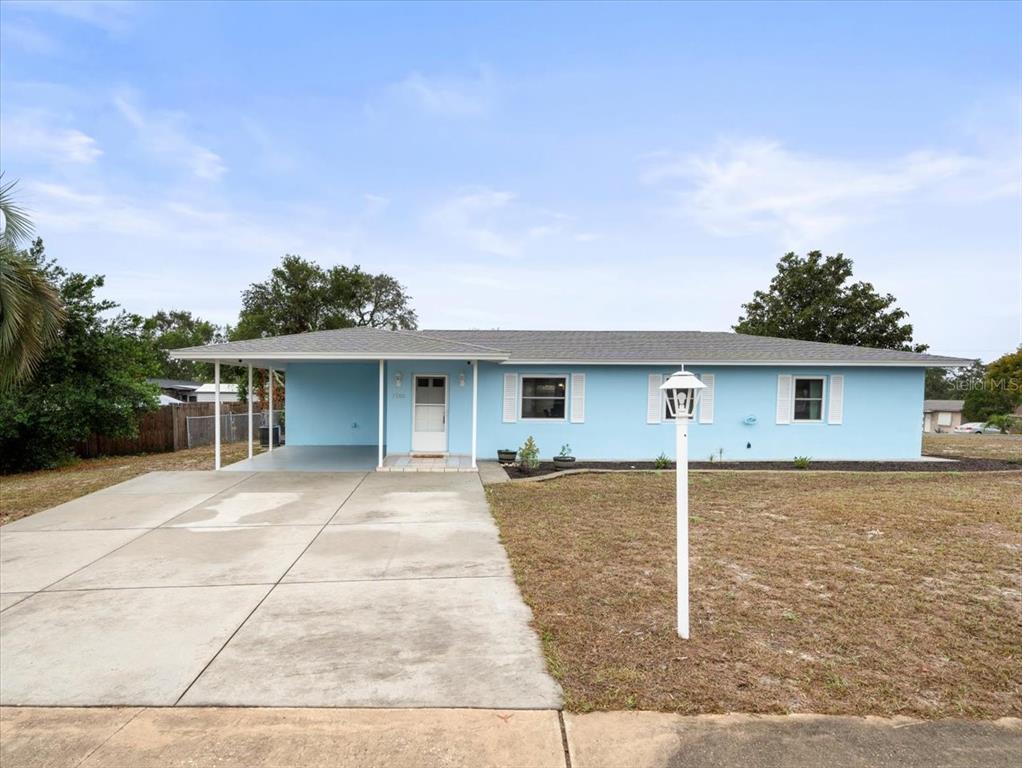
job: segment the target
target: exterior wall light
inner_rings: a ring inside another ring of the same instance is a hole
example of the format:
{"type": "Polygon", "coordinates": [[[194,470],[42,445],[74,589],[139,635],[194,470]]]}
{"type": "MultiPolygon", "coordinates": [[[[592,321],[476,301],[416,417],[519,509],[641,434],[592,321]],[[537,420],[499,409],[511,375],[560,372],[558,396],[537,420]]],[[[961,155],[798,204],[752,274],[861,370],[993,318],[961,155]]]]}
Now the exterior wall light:
{"type": "Polygon", "coordinates": [[[395,373],[394,382],[396,388],[401,388],[402,384],[402,374],[400,371],[395,373]]]}

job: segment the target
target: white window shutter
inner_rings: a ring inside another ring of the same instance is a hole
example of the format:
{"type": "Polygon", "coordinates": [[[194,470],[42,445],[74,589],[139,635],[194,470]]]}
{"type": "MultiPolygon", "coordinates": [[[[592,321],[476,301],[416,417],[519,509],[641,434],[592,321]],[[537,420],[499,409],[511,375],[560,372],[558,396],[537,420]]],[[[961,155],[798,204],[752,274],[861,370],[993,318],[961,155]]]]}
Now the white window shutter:
{"type": "Polygon", "coordinates": [[[504,373],[503,396],[503,423],[512,423],[517,421],[517,374],[513,373],[504,373]]]}
{"type": "Polygon", "coordinates": [[[663,410],[662,403],[662,394],[660,387],[663,382],[663,376],[660,374],[649,374],[648,379],[647,406],[647,423],[652,424],[656,424],[661,423],[663,410]]]}
{"type": "Polygon", "coordinates": [[[571,400],[570,423],[583,423],[585,419],[585,383],[586,379],[585,374],[577,373],[571,374],[571,400]]]}
{"type": "Polygon", "coordinates": [[[714,419],[715,391],[715,374],[702,374],[701,380],[705,387],[702,391],[700,402],[699,423],[704,424],[712,424],[714,419]]]}
{"type": "Polygon", "coordinates": [[[839,425],[843,423],[843,399],[844,379],[844,375],[832,375],[830,378],[828,410],[828,423],[839,425]]]}
{"type": "Polygon", "coordinates": [[[776,419],[776,424],[789,424],[791,421],[793,398],[793,377],[790,375],[778,375],[777,388],[776,419]]]}

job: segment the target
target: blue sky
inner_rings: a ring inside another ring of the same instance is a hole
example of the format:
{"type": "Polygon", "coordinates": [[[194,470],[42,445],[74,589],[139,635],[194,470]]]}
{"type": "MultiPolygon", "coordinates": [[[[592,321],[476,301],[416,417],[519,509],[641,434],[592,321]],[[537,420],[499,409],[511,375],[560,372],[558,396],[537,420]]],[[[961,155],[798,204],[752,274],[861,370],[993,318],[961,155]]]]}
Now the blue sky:
{"type": "Polygon", "coordinates": [[[181,307],[222,323],[235,320],[244,286],[265,277],[284,252],[391,273],[408,286],[424,327],[728,329],[754,290],[766,285],[785,251],[841,251],[855,260],[856,275],[895,295],[934,352],[991,358],[1015,347],[1022,333],[1022,3],[906,4],[457,4],[134,4],[0,2],[0,165],[17,180],[51,254],[73,269],[107,274],[107,294],[134,312],[181,307]]]}

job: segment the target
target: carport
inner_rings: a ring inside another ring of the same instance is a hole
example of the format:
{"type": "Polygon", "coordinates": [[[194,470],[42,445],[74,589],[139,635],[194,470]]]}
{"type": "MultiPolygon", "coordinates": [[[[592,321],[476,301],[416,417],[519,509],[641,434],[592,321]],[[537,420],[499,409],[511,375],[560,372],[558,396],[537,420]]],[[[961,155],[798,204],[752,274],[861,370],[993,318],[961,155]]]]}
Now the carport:
{"type": "Polygon", "coordinates": [[[247,367],[248,395],[248,458],[229,468],[235,471],[343,471],[386,470],[475,471],[477,451],[479,364],[483,361],[499,362],[507,359],[507,352],[408,332],[355,327],[342,333],[324,331],[172,350],[171,358],[214,364],[214,469],[221,470],[221,370],[224,365],[247,367]],[[286,446],[274,446],[272,439],[265,454],[254,455],[253,370],[268,371],[269,423],[273,424],[273,390],[276,372],[286,372],[286,446]],[[408,464],[422,459],[425,466],[408,464]]]}

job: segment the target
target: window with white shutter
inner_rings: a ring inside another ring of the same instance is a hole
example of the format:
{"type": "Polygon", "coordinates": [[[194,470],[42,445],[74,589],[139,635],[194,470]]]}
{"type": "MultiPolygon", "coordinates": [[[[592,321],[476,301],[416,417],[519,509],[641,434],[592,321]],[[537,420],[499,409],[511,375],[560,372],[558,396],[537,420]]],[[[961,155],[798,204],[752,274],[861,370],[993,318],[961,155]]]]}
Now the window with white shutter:
{"type": "Polygon", "coordinates": [[[843,401],[844,379],[844,375],[832,375],[830,378],[829,397],[828,412],[828,423],[839,425],[843,423],[843,401]]]}
{"type": "Polygon", "coordinates": [[[577,373],[571,374],[571,388],[570,423],[583,423],[585,420],[585,387],[586,379],[585,374],[577,373]]]}
{"type": "Polygon", "coordinates": [[[715,374],[702,374],[701,380],[705,387],[702,391],[699,406],[699,423],[704,424],[712,424],[714,419],[715,395],[715,374]]]}
{"type": "Polygon", "coordinates": [[[663,382],[663,376],[660,374],[649,374],[648,378],[647,401],[647,423],[652,424],[656,424],[661,423],[661,408],[662,396],[660,387],[663,382]]]}
{"type": "Polygon", "coordinates": [[[790,375],[778,375],[777,382],[776,424],[788,424],[791,422],[793,389],[793,377],[790,375]]]}
{"type": "Polygon", "coordinates": [[[517,421],[517,374],[513,373],[505,373],[503,378],[504,382],[503,387],[503,416],[502,418],[504,423],[512,423],[517,421]]]}

